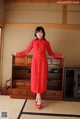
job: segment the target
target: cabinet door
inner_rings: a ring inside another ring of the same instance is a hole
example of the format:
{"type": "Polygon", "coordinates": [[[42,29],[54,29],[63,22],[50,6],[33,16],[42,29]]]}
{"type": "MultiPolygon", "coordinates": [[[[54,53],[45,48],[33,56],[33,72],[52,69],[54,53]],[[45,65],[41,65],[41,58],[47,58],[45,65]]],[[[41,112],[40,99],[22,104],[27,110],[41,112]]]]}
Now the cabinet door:
{"type": "Polygon", "coordinates": [[[75,72],[74,83],[74,94],[73,94],[75,98],[80,98],[80,70],[76,70],[75,72]]]}
{"type": "Polygon", "coordinates": [[[65,72],[64,76],[65,74],[64,83],[64,99],[69,98],[73,98],[73,94],[74,84],[74,71],[75,73],[74,69],[69,68],[65,68],[65,72]]]}

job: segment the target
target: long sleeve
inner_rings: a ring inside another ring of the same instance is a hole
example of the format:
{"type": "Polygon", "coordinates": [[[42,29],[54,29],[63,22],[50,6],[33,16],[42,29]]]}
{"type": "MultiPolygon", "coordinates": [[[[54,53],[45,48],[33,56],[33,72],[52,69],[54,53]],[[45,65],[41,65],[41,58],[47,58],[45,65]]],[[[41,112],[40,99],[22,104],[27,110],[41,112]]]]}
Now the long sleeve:
{"type": "Polygon", "coordinates": [[[49,41],[47,44],[47,50],[48,54],[56,58],[62,58],[62,54],[58,54],[52,51],[49,41]]]}
{"type": "Polygon", "coordinates": [[[25,55],[30,52],[33,47],[33,40],[32,40],[27,49],[21,52],[17,52],[16,55],[17,56],[21,56],[25,55]]]}

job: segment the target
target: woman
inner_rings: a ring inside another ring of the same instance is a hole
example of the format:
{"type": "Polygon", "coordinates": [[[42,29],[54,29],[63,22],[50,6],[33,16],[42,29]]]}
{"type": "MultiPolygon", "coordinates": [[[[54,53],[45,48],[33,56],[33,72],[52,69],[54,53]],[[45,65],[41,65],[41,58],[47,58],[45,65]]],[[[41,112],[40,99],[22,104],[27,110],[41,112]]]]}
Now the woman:
{"type": "Polygon", "coordinates": [[[32,48],[33,50],[33,55],[31,67],[31,91],[34,93],[36,93],[36,104],[38,108],[41,108],[42,104],[41,106],[41,93],[45,92],[47,87],[47,83],[48,71],[48,65],[46,57],[46,52],[47,50],[48,54],[56,58],[62,58],[62,55],[61,54],[57,54],[53,52],[52,51],[50,46],[49,41],[48,42],[45,38],[45,31],[43,27],[37,27],[35,31],[35,35],[36,39],[32,40],[30,44],[27,49],[21,52],[15,53],[16,56],[20,56],[25,55],[31,51],[32,48]]]}

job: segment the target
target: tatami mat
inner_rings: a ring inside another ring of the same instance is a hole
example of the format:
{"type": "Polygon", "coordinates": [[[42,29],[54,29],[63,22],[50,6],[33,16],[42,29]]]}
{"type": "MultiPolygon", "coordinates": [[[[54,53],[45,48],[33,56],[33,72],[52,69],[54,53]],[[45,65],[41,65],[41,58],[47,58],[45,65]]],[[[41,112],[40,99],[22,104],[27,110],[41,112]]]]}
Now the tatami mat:
{"type": "Polygon", "coordinates": [[[39,115],[41,116],[35,115],[22,115],[20,119],[78,119],[80,118],[72,117],[61,117],[49,116],[45,116],[39,115]]]}
{"type": "Polygon", "coordinates": [[[7,111],[9,115],[9,118],[7,119],[17,119],[18,116],[21,110],[24,103],[25,99],[14,99],[9,97],[11,96],[2,96],[1,94],[0,99],[0,112],[5,111],[7,111]]]}
{"type": "Polygon", "coordinates": [[[0,111],[7,111],[9,114],[9,118],[7,119],[79,119],[80,117],[79,114],[80,116],[80,102],[75,102],[57,101],[43,100],[42,102],[43,108],[41,109],[37,109],[35,102],[35,100],[29,100],[25,101],[25,99],[14,99],[9,97],[11,96],[0,96],[0,111]],[[69,116],[69,115],[73,115],[74,116],[69,116]],[[77,114],[79,117],[76,117],[77,114]],[[69,114],[68,115],[68,116],[65,115],[69,114]]]}
{"type": "Polygon", "coordinates": [[[62,114],[67,114],[80,115],[80,102],[72,102],[58,101],[53,101],[43,100],[42,102],[43,108],[41,109],[37,109],[36,105],[35,104],[35,100],[27,100],[27,101],[24,108],[23,112],[27,112],[42,113],[47,113],[62,114]]]}

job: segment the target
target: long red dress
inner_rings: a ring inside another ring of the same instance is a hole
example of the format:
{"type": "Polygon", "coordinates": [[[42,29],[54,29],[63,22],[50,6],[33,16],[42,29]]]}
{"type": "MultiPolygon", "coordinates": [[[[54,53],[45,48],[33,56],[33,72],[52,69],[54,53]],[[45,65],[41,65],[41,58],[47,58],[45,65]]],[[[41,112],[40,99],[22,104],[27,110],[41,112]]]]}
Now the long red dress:
{"type": "Polygon", "coordinates": [[[35,93],[41,93],[46,91],[47,85],[48,69],[48,65],[46,57],[46,52],[47,50],[48,54],[52,56],[57,58],[61,58],[62,56],[61,54],[57,54],[53,52],[52,51],[50,46],[49,41],[42,39],[35,39],[37,40],[32,40],[30,44],[27,49],[21,52],[17,53],[16,52],[16,56],[20,56],[25,55],[30,52],[33,47],[33,56],[31,66],[31,91],[35,93]]]}

